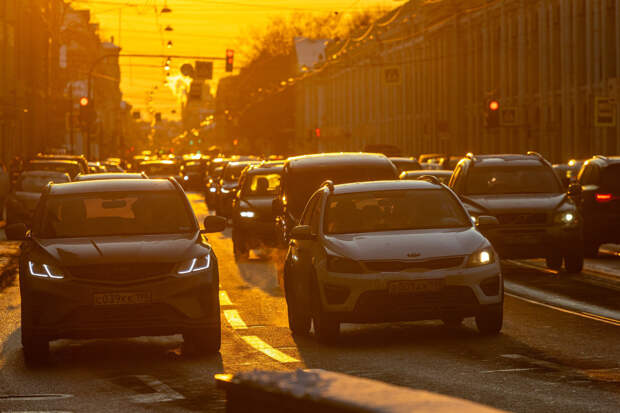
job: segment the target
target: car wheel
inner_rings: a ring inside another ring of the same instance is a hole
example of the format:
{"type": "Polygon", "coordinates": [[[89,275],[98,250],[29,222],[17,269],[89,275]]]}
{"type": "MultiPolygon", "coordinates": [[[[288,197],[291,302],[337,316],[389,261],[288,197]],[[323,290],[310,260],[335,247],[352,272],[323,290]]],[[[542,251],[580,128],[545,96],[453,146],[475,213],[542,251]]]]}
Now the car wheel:
{"type": "Polygon", "coordinates": [[[331,344],[338,339],[340,332],[340,322],[330,314],[323,310],[320,295],[318,284],[316,281],[312,296],[312,321],[315,336],[320,343],[331,344]]]}
{"type": "Polygon", "coordinates": [[[460,326],[461,326],[462,322],[463,322],[464,318],[459,316],[447,316],[442,318],[442,321],[446,327],[452,328],[456,328],[460,326]]]}
{"type": "Polygon", "coordinates": [[[554,255],[547,256],[546,259],[546,267],[552,270],[558,271],[561,269],[562,265],[562,261],[563,259],[562,255],[556,254],[552,254],[554,255]]]}
{"type": "Polygon", "coordinates": [[[184,344],[185,350],[192,355],[203,355],[216,353],[220,350],[221,344],[221,327],[219,326],[214,328],[191,330],[183,334],[184,344]]]}
{"type": "Polygon", "coordinates": [[[22,343],[24,358],[26,365],[30,367],[34,367],[46,363],[49,358],[49,341],[45,339],[28,336],[22,336],[22,343]]]}
{"type": "Polygon", "coordinates": [[[503,323],[503,303],[499,304],[488,306],[481,311],[475,318],[476,324],[478,329],[481,334],[488,335],[497,335],[500,331],[502,327],[503,323]]]}
{"type": "Polygon", "coordinates": [[[288,319],[289,327],[293,335],[307,335],[310,331],[312,318],[308,312],[303,310],[298,294],[295,293],[294,288],[290,283],[290,281],[287,283],[285,275],[285,285],[288,319]]]}
{"type": "Polygon", "coordinates": [[[599,249],[600,245],[598,243],[594,242],[587,242],[585,243],[584,244],[584,253],[585,257],[592,258],[597,258],[599,249]]]}
{"type": "Polygon", "coordinates": [[[234,255],[236,260],[247,259],[249,256],[249,250],[247,247],[247,243],[244,238],[233,228],[232,238],[233,242],[233,249],[234,255]]]}
{"type": "Polygon", "coordinates": [[[582,252],[575,252],[571,254],[564,257],[566,272],[573,274],[577,274],[582,272],[584,263],[584,256],[582,252]]]}

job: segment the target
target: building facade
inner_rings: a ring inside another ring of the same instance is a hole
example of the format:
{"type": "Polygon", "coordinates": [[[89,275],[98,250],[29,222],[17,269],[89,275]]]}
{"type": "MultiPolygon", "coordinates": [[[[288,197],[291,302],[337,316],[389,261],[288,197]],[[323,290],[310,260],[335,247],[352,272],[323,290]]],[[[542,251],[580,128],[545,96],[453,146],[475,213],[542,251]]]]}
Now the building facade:
{"type": "Polygon", "coordinates": [[[620,0],[440,0],[434,1],[412,0],[391,12],[356,36],[327,44],[324,58],[294,84],[296,95],[296,118],[295,147],[297,152],[344,150],[361,150],[365,145],[375,143],[395,144],[409,154],[436,152],[456,154],[538,151],[549,159],[557,162],[599,154],[620,154],[620,129],[617,125],[619,88],[617,79],[620,68],[620,0]],[[491,99],[500,102],[500,127],[485,126],[486,106],[491,99]],[[607,117],[600,123],[598,105],[607,117]],[[311,133],[319,129],[320,137],[311,133]]]}

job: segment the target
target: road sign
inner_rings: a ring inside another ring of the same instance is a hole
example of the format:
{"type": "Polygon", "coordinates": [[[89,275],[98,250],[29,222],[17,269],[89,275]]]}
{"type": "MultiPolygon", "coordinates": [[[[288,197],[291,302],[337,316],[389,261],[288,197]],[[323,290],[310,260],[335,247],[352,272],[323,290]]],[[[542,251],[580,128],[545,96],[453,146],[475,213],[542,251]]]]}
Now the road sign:
{"type": "Polygon", "coordinates": [[[386,85],[400,85],[402,80],[401,70],[400,66],[391,66],[383,68],[382,75],[383,83],[386,85]]]}
{"type": "Polygon", "coordinates": [[[192,77],[194,73],[194,69],[192,65],[187,63],[181,66],[180,70],[183,75],[187,77],[192,77]]]}
{"type": "Polygon", "coordinates": [[[594,122],[597,127],[616,127],[616,102],[615,98],[605,97],[595,97],[595,111],[594,115],[595,117],[594,122]]]}
{"type": "Polygon", "coordinates": [[[211,80],[213,76],[213,62],[197,61],[195,63],[195,78],[199,80],[211,80]]]}

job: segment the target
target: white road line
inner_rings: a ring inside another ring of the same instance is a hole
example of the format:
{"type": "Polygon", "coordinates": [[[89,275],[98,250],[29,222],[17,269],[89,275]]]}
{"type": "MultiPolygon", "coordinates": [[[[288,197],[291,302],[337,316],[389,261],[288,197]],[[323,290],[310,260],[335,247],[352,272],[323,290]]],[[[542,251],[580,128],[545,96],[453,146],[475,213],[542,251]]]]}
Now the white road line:
{"type": "Polygon", "coordinates": [[[279,362],[284,363],[293,363],[300,361],[276,349],[265,342],[256,336],[242,336],[242,339],[252,347],[257,350],[271,358],[279,362]]]}
{"type": "Polygon", "coordinates": [[[505,369],[495,370],[483,371],[480,373],[485,374],[493,373],[510,372],[514,372],[527,371],[536,370],[539,368],[514,368],[510,369],[505,369]]]}
{"type": "Polygon", "coordinates": [[[244,330],[248,329],[246,324],[241,318],[237,310],[230,309],[232,310],[224,310],[224,314],[226,319],[233,329],[237,330],[242,329],[240,330],[244,330]]]}
{"type": "Polygon", "coordinates": [[[0,401],[46,401],[53,400],[71,398],[75,396],[68,394],[31,394],[29,395],[0,395],[0,401]]]}
{"type": "Polygon", "coordinates": [[[229,306],[233,305],[233,304],[228,295],[226,291],[221,290],[219,293],[220,305],[229,306]]]}
{"type": "Polygon", "coordinates": [[[149,387],[155,391],[155,393],[141,394],[135,395],[130,398],[134,403],[154,403],[185,399],[185,397],[160,381],[149,375],[136,375],[135,377],[142,381],[149,387]]]}

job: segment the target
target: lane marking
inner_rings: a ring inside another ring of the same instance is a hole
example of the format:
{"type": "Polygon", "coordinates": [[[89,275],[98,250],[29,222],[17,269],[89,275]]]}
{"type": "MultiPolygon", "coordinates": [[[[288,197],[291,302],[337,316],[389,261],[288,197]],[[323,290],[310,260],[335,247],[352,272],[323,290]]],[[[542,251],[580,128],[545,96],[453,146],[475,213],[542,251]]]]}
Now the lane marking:
{"type": "Polygon", "coordinates": [[[185,399],[185,397],[167,385],[151,376],[147,375],[137,375],[133,376],[136,377],[149,387],[155,391],[155,393],[133,395],[129,398],[136,403],[154,403],[185,399]]]}
{"type": "Polygon", "coordinates": [[[284,363],[295,363],[300,361],[276,349],[265,342],[256,336],[242,336],[242,339],[252,347],[257,350],[271,358],[279,362],[284,363]]]}
{"type": "Polygon", "coordinates": [[[480,373],[485,374],[493,373],[508,372],[514,372],[527,371],[536,370],[539,368],[513,368],[509,369],[503,369],[495,370],[483,371],[480,373]]]}
{"type": "Polygon", "coordinates": [[[240,329],[245,330],[248,328],[246,324],[242,319],[239,314],[237,310],[232,309],[230,310],[224,310],[224,314],[226,319],[233,329],[238,330],[240,329]]]}
{"type": "Polygon", "coordinates": [[[228,295],[226,291],[221,290],[219,293],[220,304],[223,305],[228,306],[232,306],[233,304],[228,295]]]}
{"type": "Polygon", "coordinates": [[[559,271],[554,270],[540,266],[533,264],[530,263],[513,260],[504,260],[506,261],[517,266],[519,266],[537,270],[539,271],[557,275],[559,274],[559,271]]]}
{"type": "Polygon", "coordinates": [[[591,315],[587,313],[579,312],[570,310],[552,305],[540,302],[506,292],[504,293],[511,297],[533,304],[556,310],[562,312],[573,315],[601,322],[607,324],[616,326],[620,326],[620,320],[613,319],[600,316],[591,315]]]}
{"type": "Polygon", "coordinates": [[[62,399],[71,398],[75,396],[68,394],[32,394],[30,395],[0,395],[0,401],[41,401],[62,399]]]}

